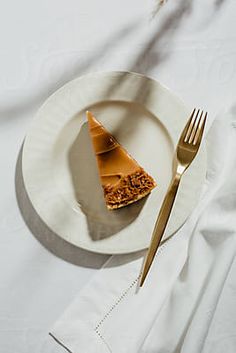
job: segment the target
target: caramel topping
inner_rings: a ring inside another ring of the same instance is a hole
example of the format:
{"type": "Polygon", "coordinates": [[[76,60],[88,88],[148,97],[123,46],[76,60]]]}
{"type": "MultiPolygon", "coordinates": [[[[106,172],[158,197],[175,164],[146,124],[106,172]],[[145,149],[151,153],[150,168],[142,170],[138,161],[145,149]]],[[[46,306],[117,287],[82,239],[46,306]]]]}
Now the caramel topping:
{"type": "Polygon", "coordinates": [[[97,135],[96,132],[93,136],[93,139],[94,147],[96,155],[107,152],[117,147],[117,143],[113,137],[106,133],[100,133],[100,131],[97,135]]]}
{"type": "Polygon", "coordinates": [[[87,116],[90,133],[92,139],[93,145],[96,155],[99,171],[100,176],[102,185],[104,186],[108,184],[113,185],[117,184],[117,183],[123,175],[126,175],[134,173],[138,171],[140,167],[137,163],[115,139],[94,117],[91,112],[86,112],[87,116]]]}

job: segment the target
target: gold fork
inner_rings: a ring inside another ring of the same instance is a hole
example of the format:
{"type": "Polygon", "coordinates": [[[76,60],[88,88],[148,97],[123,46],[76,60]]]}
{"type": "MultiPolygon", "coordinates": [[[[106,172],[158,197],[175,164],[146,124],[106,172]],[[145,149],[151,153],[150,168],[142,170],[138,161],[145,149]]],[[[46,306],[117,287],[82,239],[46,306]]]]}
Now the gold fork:
{"type": "Polygon", "coordinates": [[[194,109],[181,135],[176,149],[177,165],[175,174],[172,180],[164,200],[157,219],[155,225],[150,245],[146,256],[141,274],[140,283],[140,287],[142,286],[148,273],[154,258],[168,222],[175,199],[181,178],[183,174],[189,166],[195,157],[198,151],[202,138],[206,120],[207,114],[202,111],[194,109]]]}

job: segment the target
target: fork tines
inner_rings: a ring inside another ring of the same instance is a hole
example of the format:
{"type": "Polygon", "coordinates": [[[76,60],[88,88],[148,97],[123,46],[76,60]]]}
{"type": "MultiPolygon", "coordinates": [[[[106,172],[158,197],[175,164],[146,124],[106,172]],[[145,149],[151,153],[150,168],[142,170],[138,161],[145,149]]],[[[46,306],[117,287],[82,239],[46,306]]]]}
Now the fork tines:
{"type": "Polygon", "coordinates": [[[195,145],[199,143],[200,143],[204,128],[208,112],[204,113],[204,111],[199,109],[194,108],[191,115],[187,125],[185,129],[185,133],[184,142],[188,144],[192,144],[195,145]]]}

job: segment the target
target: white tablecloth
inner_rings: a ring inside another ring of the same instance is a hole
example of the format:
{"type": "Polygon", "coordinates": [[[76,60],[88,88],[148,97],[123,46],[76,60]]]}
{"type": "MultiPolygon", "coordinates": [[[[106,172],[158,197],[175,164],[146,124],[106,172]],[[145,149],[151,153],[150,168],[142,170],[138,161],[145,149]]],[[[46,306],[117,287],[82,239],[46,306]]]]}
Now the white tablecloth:
{"type": "MultiPolygon", "coordinates": [[[[0,66],[0,166],[1,174],[0,205],[0,351],[6,353],[53,353],[65,351],[48,338],[48,330],[80,290],[107,258],[69,249],[67,254],[57,249],[61,257],[71,260],[72,264],[53,255],[35,239],[23,221],[18,208],[15,193],[15,174],[18,196],[26,203],[19,167],[16,173],[16,163],[24,137],[33,115],[46,98],[59,87],[69,80],[87,72],[106,70],[130,70],[140,72],[156,78],[172,90],[190,106],[198,106],[207,110],[212,118],[222,107],[226,107],[235,101],[236,71],[235,60],[236,52],[235,29],[235,18],[236,4],[234,0],[218,0],[205,2],[193,1],[169,1],[159,13],[155,14],[157,1],[140,2],[129,0],[123,3],[104,0],[96,1],[86,0],[74,1],[57,0],[35,2],[23,0],[19,2],[7,1],[0,4],[0,41],[1,45],[0,66]]],[[[232,303],[228,288],[235,288],[236,264],[226,281],[219,303],[220,318],[225,317],[226,326],[232,303]]],[[[44,243],[44,233],[37,238],[44,243]]]]}

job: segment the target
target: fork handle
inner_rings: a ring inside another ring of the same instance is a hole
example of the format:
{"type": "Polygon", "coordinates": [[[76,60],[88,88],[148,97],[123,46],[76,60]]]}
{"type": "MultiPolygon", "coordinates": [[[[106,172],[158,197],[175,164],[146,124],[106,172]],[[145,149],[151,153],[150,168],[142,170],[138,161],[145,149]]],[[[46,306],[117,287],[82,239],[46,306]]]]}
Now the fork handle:
{"type": "Polygon", "coordinates": [[[172,180],[165,197],[158,215],[153,232],[150,246],[146,256],[144,264],[141,278],[140,283],[140,287],[144,281],[149,270],[158,248],[162,238],[170,216],[178,189],[180,181],[182,174],[177,173],[172,180]]]}
{"type": "Polygon", "coordinates": [[[155,225],[153,232],[153,239],[155,239],[155,243],[158,247],[163,235],[169,219],[171,213],[178,189],[180,182],[181,176],[180,174],[176,174],[172,180],[169,187],[166,195],[163,202],[157,219],[155,225]]]}

